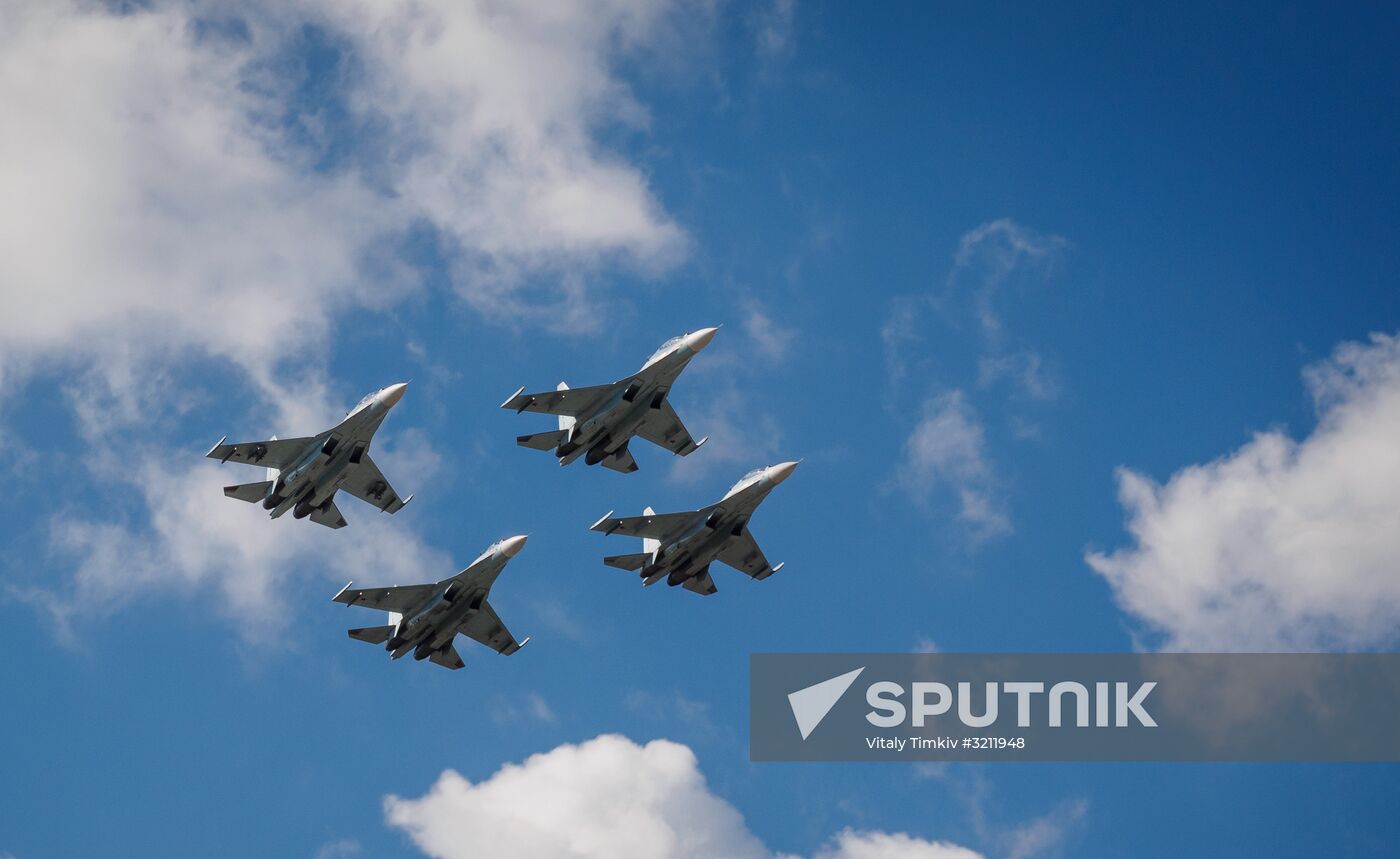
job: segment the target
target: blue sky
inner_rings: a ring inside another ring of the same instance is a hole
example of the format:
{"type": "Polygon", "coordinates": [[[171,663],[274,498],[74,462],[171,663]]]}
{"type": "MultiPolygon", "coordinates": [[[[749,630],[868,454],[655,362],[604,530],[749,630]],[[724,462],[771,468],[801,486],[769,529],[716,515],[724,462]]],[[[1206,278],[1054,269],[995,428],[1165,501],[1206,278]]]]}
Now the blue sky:
{"type": "Polygon", "coordinates": [[[1400,452],[1400,267],[1396,15],[1300,5],[1123,10],[1098,5],[884,8],[783,0],[768,5],[589,2],[552,12],[477,4],[17,4],[0,15],[0,294],[0,444],[4,683],[0,855],[164,854],[346,856],[564,855],[568,855],[894,857],[1392,855],[1397,838],[1395,765],[1252,764],[790,765],[747,761],[747,654],[770,651],[1388,650],[1400,636],[1400,452]],[[718,323],[724,327],[673,393],[690,430],[713,441],[684,462],[647,447],[628,477],[516,448],[513,438],[549,421],[496,408],[517,387],[597,384],[626,374],[671,335],[718,323]],[[311,434],[371,390],[407,378],[413,385],[376,440],[376,459],[411,505],[392,518],[348,498],[341,532],[263,515],[218,493],[253,471],[200,458],[219,437],[311,434]],[[781,573],[760,584],[720,570],[714,598],[650,588],[598,562],[630,545],[586,530],[600,514],[708,504],[750,468],[801,457],[803,464],[762,509],[753,530],[781,573]],[[467,644],[463,672],[397,662],[343,634],[376,618],[329,603],[340,584],[438,580],[514,533],[532,535],[492,592],[494,606],[529,647],[509,659],[467,644]]]}

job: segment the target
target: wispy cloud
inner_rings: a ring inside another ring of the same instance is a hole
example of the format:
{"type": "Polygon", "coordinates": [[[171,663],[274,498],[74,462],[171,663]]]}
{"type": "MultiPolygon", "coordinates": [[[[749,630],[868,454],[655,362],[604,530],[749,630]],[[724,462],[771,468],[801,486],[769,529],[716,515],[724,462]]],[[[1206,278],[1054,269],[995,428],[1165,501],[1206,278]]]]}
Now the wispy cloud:
{"type": "Polygon", "coordinates": [[[1008,532],[1011,527],[987,453],[983,427],[959,389],[924,401],[922,416],[905,443],[904,454],[895,476],[895,484],[913,498],[925,504],[942,487],[951,488],[959,503],[958,520],[965,524],[975,538],[984,539],[1008,532]]]}
{"type": "Polygon", "coordinates": [[[773,62],[790,56],[795,50],[795,33],[794,28],[797,9],[797,0],[769,0],[757,6],[753,18],[753,23],[756,48],[759,58],[767,62],[773,62]]]}
{"type": "Polygon", "coordinates": [[[710,707],[707,703],[690,699],[678,691],[661,693],[635,689],[626,696],[624,703],[628,710],[653,722],[670,726],[679,726],[689,731],[713,735],[718,729],[712,719],[710,707]]]}
{"type": "MultiPolygon", "coordinates": [[[[1008,404],[1052,401],[1060,388],[1038,349],[1012,336],[1000,310],[1007,291],[1023,272],[1043,273],[1067,245],[1065,239],[1035,231],[1003,218],[982,225],[962,235],[942,289],[895,299],[881,331],[894,411],[907,412],[911,388],[926,385],[920,417],[909,433],[893,482],[912,498],[926,504],[945,486],[958,500],[958,519],[978,542],[1013,530],[1003,485],[988,449],[985,413],[1006,413],[1008,404]],[[971,368],[949,357],[960,352],[976,356],[971,368]],[[963,331],[968,324],[974,329],[969,343],[963,331]],[[940,348],[932,350],[927,343],[936,340],[940,348]]],[[[1035,421],[1013,410],[1004,419],[1012,438],[1034,438],[1039,430],[1035,421]]]]}
{"type": "Polygon", "coordinates": [[[792,328],[784,326],[775,321],[756,301],[745,301],[745,314],[743,320],[744,331],[760,354],[772,361],[779,362],[787,357],[796,334],[792,328]]]}
{"type": "Polygon", "coordinates": [[[550,725],[558,723],[558,717],[542,696],[532,691],[520,699],[508,699],[502,696],[495,697],[490,706],[491,719],[499,724],[515,724],[528,721],[550,725]]]}
{"type": "Polygon", "coordinates": [[[286,627],[290,603],[285,597],[291,579],[306,575],[336,583],[346,570],[372,570],[379,584],[419,581],[427,571],[455,569],[449,556],[426,545],[410,528],[390,525],[385,514],[354,501],[345,501],[345,516],[354,519],[354,527],[335,532],[305,521],[268,521],[266,510],[225,497],[221,487],[233,481],[228,470],[210,461],[172,468],[184,455],[153,449],[123,463],[117,492],[133,493],[139,501],[140,519],[118,515],[102,519],[70,512],[56,515],[50,523],[50,545],[56,559],[71,566],[71,579],[54,586],[12,586],[12,593],[48,612],[61,638],[77,643],[75,620],[108,615],[139,599],[154,594],[208,599],[216,612],[236,622],[238,633],[255,643],[286,627]]]}

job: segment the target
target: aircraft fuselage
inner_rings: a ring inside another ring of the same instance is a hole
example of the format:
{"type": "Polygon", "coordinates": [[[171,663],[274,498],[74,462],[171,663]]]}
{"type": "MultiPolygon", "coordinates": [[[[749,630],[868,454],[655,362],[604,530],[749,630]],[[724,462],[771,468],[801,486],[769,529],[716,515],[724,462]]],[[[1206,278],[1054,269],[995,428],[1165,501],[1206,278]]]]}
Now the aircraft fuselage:
{"type": "Polygon", "coordinates": [[[302,518],[333,497],[368,450],[373,437],[387,414],[388,409],[375,402],[363,409],[352,414],[335,427],[316,436],[314,441],[292,467],[281,472],[274,480],[263,503],[265,508],[271,510],[271,518],[277,518],[292,509],[296,518],[302,518]]]}
{"type": "Polygon", "coordinates": [[[676,378],[698,352],[681,343],[668,354],[644,367],[630,379],[618,383],[609,398],[587,416],[581,416],[555,452],[562,464],[568,464],[586,454],[586,464],[595,464],[625,448],[651,410],[660,408],[676,378]]]}
{"type": "Polygon", "coordinates": [[[724,499],[709,515],[658,548],[654,559],[641,573],[644,583],[651,584],[665,577],[669,586],[679,585],[707,568],[729,540],[740,535],[756,509],[776,485],[764,479],[724,499]]]}

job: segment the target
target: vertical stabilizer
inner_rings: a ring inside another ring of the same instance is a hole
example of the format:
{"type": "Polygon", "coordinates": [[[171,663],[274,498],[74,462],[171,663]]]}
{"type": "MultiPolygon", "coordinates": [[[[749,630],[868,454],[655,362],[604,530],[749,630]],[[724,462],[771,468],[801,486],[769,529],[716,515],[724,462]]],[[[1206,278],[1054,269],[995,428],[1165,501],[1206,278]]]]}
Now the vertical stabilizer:
{"type": "MultiPolygon", "coordinates": [[[[559,430],[571,430],[576,421],[575,417],[564,415],[559,415],[558,420],[559,430]]],[[[561,380],[555,389],[559,391],[569,390],[568,384],[561,380]]]]}
{"type": "Polygon", "coordinates": [[[403,617],[402,613],[396,612],[387,612],[387,625],[393,628],[394,633],[398,633],[398,629],[403,617]]]}
{"type": "MultiPolygon", "coordinates": [[[[654,557],[660,546],[660,540],[653,538],[643,538],[643,553],[654,557]]],[[[643,510],[643,515],[647,516],[651,516],[655,514],[654,508],[648,506],[643,510]]]]}

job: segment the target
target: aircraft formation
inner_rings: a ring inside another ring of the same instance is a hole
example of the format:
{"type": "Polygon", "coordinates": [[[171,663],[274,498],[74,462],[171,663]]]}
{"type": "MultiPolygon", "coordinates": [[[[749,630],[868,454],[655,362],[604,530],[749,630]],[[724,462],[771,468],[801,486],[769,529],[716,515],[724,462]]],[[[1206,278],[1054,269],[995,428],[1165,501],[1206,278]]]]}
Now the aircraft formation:
{"type": "MultiPolygon", "coordinates": [[[[521,387],[500,408],[556,415],[559,429],[518,436],[518,446],[552,453],[564,467],[582,457],[586,465],[600,465],[625,474],[640,470],[628,446],[637,437],[684,457],[697,451],[709,438],[695,441],[671,405],[668,394],[684,369],[714,338],[719,328],[706,328],[666,340],[636,372],[608,384],[571,389],[562,381],[554,391],[526,394],[521,387]]],[[[337,425],[312,436],[227,444],[226,436],[206,454],[210,458],[264,467],[266,480],[224,487],[225,496],[262,506],[274,520],[289,512],[335,530],[348,525],[334,500],[341,489],[391,515],[400,511],[414,496],[400,497],[370,456],[371,442],[391,410],[404,396],[409,383],[397,383],[366,395],[337,425]]],[[[792,474],[797,461],[754,469],[739,480],[719,501],[693,511],[657,514],[648,506],[640,517],[613,517],[611,511],[591,526],[593,531],[642,538],[642,552],[604,557],[604,565],[637,573],[645,587],[662,580],[704,596],[717,592],[709,567],[715,560],[758,580],[766,579],[784,565],[770,565],[749,529],[750,518],[774,488],[792,474]]],[[[522,534],[495,542],[461,572],[436,582],[357,589],[349,582],[332,601],[387,612],[387,624],[348,630],[349,638],[384,647],[395,660],[407,654],[453,670],[465,667],[454,645],[459,633],[507,656],[517,652],[529,639],[517,641],[488,601],[491,588],[510,560],[522,550],[528,538],[522,534]]]]}

